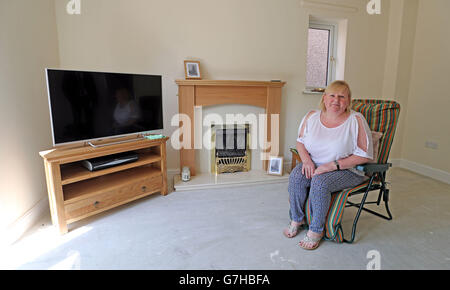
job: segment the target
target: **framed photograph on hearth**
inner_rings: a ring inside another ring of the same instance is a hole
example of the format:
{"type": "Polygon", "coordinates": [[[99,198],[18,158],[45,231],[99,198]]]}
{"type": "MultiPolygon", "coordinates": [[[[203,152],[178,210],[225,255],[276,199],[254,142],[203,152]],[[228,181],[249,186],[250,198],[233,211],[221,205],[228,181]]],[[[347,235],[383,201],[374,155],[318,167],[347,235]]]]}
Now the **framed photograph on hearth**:
{"type": "Polygon", "coordinates": [[[184,61],[185,71],[185,78],[188,79],[201,79],[200,64],[200,62],[198,61],[190,60],[186,60],[184,61]]]}
{"type": "Polygon", "coordinates": [[[283,157],[275,157],[271,156],[269,160],[268,170],[268,174],[275,175],[280,175],[280,177],[283,173],[283,157]]]}

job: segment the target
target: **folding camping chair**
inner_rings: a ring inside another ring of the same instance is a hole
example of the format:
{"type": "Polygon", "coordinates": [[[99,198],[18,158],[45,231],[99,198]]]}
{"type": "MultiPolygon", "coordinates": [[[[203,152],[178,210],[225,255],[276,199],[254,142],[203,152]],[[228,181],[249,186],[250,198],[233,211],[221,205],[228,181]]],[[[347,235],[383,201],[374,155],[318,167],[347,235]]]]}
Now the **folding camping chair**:
{"type": "MultiPolygon", "coordinates": [[[[389,190],[386,186],[386,172],[392,164],[387,163],[388,158],[395,132],[400,110],[400,105],[394,101],[369,99],[356,99],[352,101],[352,109],[364,115],[372,132],[372,136],[376,136],[380,137],[378,145],[374,141],[374,152],[378,147],[378,156],[375,163],[369,163],[358,166],[357,168],[364,171],[370,178],[363,183],[353,188],[347,189],[333,193],[327,218],[325,228],[325,239],[334,241],[340,243],[344,242],[348,243],[352,243],[355,238],[357,224],[362,211],[370,213],[387,220],[391,220],[392,216],[388,206],[389,196],[389,190]],[[352,233],[350,240],[345,239],[341,223],[345,207],[357,207],[358,210],[353,223],[352,233]],[[363,206],[371,203],[380,206],[382,197],[387,215],[387,216],[374,211],[363,206]],[[369,192],[379,190],[378,200],[370,202],[366,201],[369,192]],[[347,200],[351,196],[359,194],[363,194],[360,203],[354,203],[347,200]]],[[[292,156],[292,169],[295,167],[297,162],[302,162],[296,149],[291,148],[292,156]]],[[[308,197],[305,207],[307,224],[311,223],[311,216],[308,197]]]]}

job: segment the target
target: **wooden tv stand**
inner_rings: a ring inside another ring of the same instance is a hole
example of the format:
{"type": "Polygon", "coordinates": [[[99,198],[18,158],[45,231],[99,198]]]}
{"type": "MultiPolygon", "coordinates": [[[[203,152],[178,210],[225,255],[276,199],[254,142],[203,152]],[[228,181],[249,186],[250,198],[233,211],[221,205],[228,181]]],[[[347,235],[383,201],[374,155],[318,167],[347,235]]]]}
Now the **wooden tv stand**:
{"type": "Polygon", "coordinates": [[[58,147],[40,153],[44,160],[52,222],[59,230],[62,235],[68,232],[68,224],[149,195],[158,192],[165,196],[168,192],[167,183],[166,156],[166,143],[168,137],[155,140],[142,139],[125,143],[94,148],[88,145],[79,147],[58,147]],[[139,157],[137,161],[92,172],[80,165],[82,160],[114,154],[128,151],[138,152],[139,157]]]}

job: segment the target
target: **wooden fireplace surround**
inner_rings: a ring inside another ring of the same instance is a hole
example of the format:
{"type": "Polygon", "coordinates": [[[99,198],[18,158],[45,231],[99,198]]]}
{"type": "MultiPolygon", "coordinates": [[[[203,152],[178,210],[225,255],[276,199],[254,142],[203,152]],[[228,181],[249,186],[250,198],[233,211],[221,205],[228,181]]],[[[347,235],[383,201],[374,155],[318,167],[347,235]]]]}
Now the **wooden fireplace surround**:
{"type": "MultiPolygon", "coordinates": [[[[279,124],[277,128],[271,128],[271,114],[280,114],[281,102],[281,90],[286,82],[264,81],[247,81],[225,80],[176,80],[178,88],[179,113],[185,114],[190,117],[191,123],[191,144],[190,148],[194,148],[194,107],[227,104],[240,104],[251,105],[264,108],[267,115],[266,121],[265,140],[264,148],[267,148],[271,141],[278,142],[276,148],[271,147],[264,152],[270,151],[271,155],[278,155],[279,144],[279,140],[272,140],[271,134],[272,130],[279,130],[279,124]]],[[[195,149],[188,149],[182,148],[180,151],[180,169],[187,165],[190,169],[191,175],[196,175],[195,156],[195,149]]],[[[267,159],[263,161],[263,169],[267,171],[267,159]]],[[[182,122],[180,122],[180,127],[182,126],[182,122]]]]}

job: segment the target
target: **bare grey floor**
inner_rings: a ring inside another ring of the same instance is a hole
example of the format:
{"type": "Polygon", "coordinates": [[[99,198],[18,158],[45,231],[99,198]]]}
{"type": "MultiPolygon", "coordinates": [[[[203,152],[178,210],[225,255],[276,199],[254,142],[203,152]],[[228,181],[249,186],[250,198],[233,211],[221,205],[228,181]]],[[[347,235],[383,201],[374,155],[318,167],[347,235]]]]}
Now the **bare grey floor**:
{"type": "MultiPolygon", "coordinates": [[[[69,226],[70,232],[60,237],[51,225],[49,214],[45,217],[19,241],[1,253],[0,268],[5,269],[253,269],[366,269],[368,265],[377,265],[382,269],[450,269],[450,186],[399,168],[392,168],[389,173],[391,196],[390,206],[394,217],[393,221],[386,221],[366,213],[361,215],[354,244],[339,244],[324,240],[316,251],[304,251],[297,244],[303,233],[292,239],[284,238],[282,231],[289,221],[287,183],[225,189],[173,192],[167,196],[154,195],[73,224],[69,226]]],[[[348,207],[344,214],[344,232],[349,235],[356,210],[348,207]]],[[[375,191],[370,199],[377,199],[375,191]]]]}

